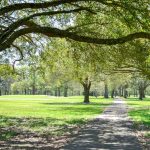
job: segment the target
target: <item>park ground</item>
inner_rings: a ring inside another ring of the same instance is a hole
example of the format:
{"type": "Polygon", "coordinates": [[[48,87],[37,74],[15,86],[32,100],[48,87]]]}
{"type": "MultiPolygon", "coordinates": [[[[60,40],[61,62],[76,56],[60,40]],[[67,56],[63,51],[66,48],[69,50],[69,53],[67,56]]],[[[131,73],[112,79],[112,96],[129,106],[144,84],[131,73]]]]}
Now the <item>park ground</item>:
{"type": "MultiPolygon", "coordinates": [[[[67,97],[69,98],[57,97],[58,98],[47,96],[28,96],[20,95],[18,96],[1,96],[0,99],[0,141],[0,145],[6,145],[16,140],[21,139],[24,143],[29,142],[27,139],[30,139],[30,143],[36,139],[38,143],[37,137],[40,141],[43,136],[48,141],[50,141],[52,147],[54,146],[55,148],[60,147],[67,141],[68,141],[70,136],[76,135],[81,128],[84,128],[84,125],[90,120],[98,115],[103,112],[105,108],[114,101],[110,99],[97,98],[91,97],[91,104],[83,104],[83,97],[67,97]]],[[[134,122],[134,126],[137,134],[142,142],[146,143],[150,137],[150,98],[147,98],[142,101],[135,98],[130,98],[126,100],[128,107],[128,113],[131,118],[134,122]]]]}

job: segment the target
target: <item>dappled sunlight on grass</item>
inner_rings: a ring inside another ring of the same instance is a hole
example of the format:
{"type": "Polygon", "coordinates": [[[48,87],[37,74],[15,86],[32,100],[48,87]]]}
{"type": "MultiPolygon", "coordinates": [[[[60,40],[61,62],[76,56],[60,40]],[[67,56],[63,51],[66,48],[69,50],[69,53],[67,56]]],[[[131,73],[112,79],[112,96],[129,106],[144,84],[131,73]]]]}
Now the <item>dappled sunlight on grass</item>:
{"type": "Polygon", "coordinates": [[[24,96],[18,95],[20,96],[1,96],[0,99],[0,128],[15,126],[15,127],[24,129],[37,131],[41,131],[41,132],[47,129],[53,134],[58,132],[58,129],[63,128],[61,132],[65,131],[66,126],[72,126],[80,125],[84,124],[87,120],[94,117],[102,112],[106,106],[112,103],[112,99],[94,98],[93,96],[90,104],[83,104],[83,97],[67,97],[69,98],[57,97],[58,98],[47,96],[24,96]]]}

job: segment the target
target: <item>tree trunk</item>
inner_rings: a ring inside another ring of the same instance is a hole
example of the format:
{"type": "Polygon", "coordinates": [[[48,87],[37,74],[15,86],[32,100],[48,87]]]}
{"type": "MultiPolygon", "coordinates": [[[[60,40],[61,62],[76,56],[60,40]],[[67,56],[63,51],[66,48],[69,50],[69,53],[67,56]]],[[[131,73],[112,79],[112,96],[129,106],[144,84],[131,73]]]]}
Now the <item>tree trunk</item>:
{"type": "Polygon", "coordinates": [[[145,89],[142,85],[140,86],[139,87],[139,99],[142,100],[143,100],[143,99],[145,96],[145,89]]]}
{"type": "Polygon", "coordinates": [[[84,85],[84,103],[89,103],[90,102],[89,99],[89,91],[90,91],[88,87],[88,85],[84,85]]]}
{"type": "Polygon", "coordinates": [[[106,85],[105,83],[105,89],[104,94],[104,98],[109,98],[108,87],[107,83],[106,85]]]}
{"type": "Polygon", "coordinates": [[[55,88],[55,95],[57,98],[57,88],[55,88]]]}
{"type": "Polygon", "coordinates": [[[143,93],[143,98],[145,98],[145,90],[141,91],[143,92],[142,95],[143,93]]]}
{"type": "Polygon", "coordinates": [[[115,90],[113,89],[111,93],[111,98],[114,98],[115,90]]]}
{"type": "Polygon", "coordinates": [[[80,96],[81,95],[79,90],[78,92],[78,96],[80,96]]]}
{"type": "Polygon", "coordinates": [[[25,95],[27,95],[27,90],[25,88],[24,91],[25,95]]]}
{"type": "Polygon", "coordinates": [[[119,93],[118,91],[120,97],[122,94],[122,92],[121,85],[118,89],[119,93]]]}
{"type": "Polygon", "coordinates": [[[5,95],[7,95],[7,91],[6,87],[4,91],[5,95]]]}
{"type": "Polygon", "coordinates": [[[60,97],[61,96],[60,87],[58,87],[57,90],[58,94],[56,95],[60,97]]]}
{"type": "Polygon", "coordinates": [[[84,82],[81,82],[82,86],[83,84],[84,90],[84,103],[88,104],[90,101],[89,100],[89,96],[91,84],[91,80],[90,82],[88,78],[86,78],[84,82]]]}
{"type": "Polygon", "coordinates": [[[0,88],[0,96],[2,96],[2,90],[0,88]]]}
{"type": "Polygon", "coordinates": [[[128,92],[125,88],[124,93],[124,98],[127,98],[128,96],[128,92]]]}
{"type": "Polygon", "coordinates": [[[65,86],[64,89],[64,97],[68,97],[68,86],[65,86]]]}
{"type": "Polygon", "coordinates": [[[134,96],[135,98],[137,94],[136,93],[136,89],[134,89],[134,96]]]}
{"type": "Polygon", "coordinates": [[[139,99],[142,100],[143,100],[143,89],[141,88],[139,88],[139,99]]]}
{"type": "Polygon", "coordinates": [[[32,94],[35,95],[36,89],[35,90],[35,85],[32,85],[32,94]]]}
{"type": "Polygon", "coordinates": [[[124,89],[125,88],[121,87],[121,96],[125,95],[124,94],[124,89]]]}
{"type": "Polygon", "coordinates": [[[138,96],[138,91],[136,89],[136,93],[135,94],[137,98],[138,96]]]}

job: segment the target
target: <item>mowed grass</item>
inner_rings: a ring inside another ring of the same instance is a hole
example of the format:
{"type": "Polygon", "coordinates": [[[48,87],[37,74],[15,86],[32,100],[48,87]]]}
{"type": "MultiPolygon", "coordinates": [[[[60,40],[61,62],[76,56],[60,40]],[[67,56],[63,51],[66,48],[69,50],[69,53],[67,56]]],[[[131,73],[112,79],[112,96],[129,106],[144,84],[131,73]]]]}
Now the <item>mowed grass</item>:
{"type": "Polygon", "coordinates": [[[128,100],[127,98],[127,103],[130,107],[128,114],[132,117],[131,118],[138,123],[143,124],[149,128],[150,128],[150,98],[145,98],[144,100],[140,100],[137,98],[129,98],[128,100]]]}
{"type": "MultiPolygon", "coordinates": [[[[89,119],[94,117],[102,112],[106,106],[112,103],[112,99],[94,98],[91,97],[91,103],[89,104],[83,104],[83,97],[72,97],[64,98],[62,97],[58,98],[47,96],[28,96],[20,95],[18,96],[1,96],[0,99],[0,128],[13,127],[18,128],[24,130],[37,131],[43,133],[45,130],[47,134],[62,134],[67,131],[66,130],[68,126],[72,126],[72,127],[86,123],[89,119]]],[[[3,137],[1,136],[0,138],[3,139],[7,136],[11,136],[10,135],[9,133],[3,133],[3,137]]],[[[14,135],[14,131],[11,131],[13,134],[14,135]]]]}
{"type": "Polygon", "coordinates": [[[134,120],[142,123],[148,126],[150,126],[150,98],[145,98],[144,100],[140,100],[137,98],[129,98],[127,101],[128,104],[131,108],[129,112],[129,114],[134,120]]]}

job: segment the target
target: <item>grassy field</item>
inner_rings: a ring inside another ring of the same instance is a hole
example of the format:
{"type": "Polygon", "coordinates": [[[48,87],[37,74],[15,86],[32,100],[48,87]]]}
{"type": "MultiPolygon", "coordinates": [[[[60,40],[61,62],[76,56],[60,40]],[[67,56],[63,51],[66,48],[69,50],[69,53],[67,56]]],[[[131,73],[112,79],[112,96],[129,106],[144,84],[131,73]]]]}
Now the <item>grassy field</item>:
{"type": "Polygon", "coordinates": [[[8,128],[10,129],[5,132],[1,133],[0,139],[4,140],[9,138],[12,136],[16,135],[16,129],[32,131],[40,133],[44,133],[53,135],[58,134],[56,135],[63,134],[68,129],[70,129],[82,124],[83,124],[89,119],[101,113],[107,105],[108,105],[113,101],[110,99],[91,98],[91,103],[87,105],[88,104],[83,104],[83,97],[72,97],[64,98],[62,97],[58,98],[47,96],[27,96],[21,95],[19,96],[1,96],[0,99],[0,128],[8,128]]]}
{"type": "MultiPolygon", "coordinates": [[[[137,126],[144,125],[149,131],[150,127],[150,98],[145,98],[144,100],[140,100],[137,98],[131,98],[127,99],[127,104],[128,104],[130,108],[128,113],[131,118],[135,121],[135,126],[137,126]]],[[[145,137],[146,136],[150,137],[150,132],[148,132],[146,131],[145,137]]]]}

